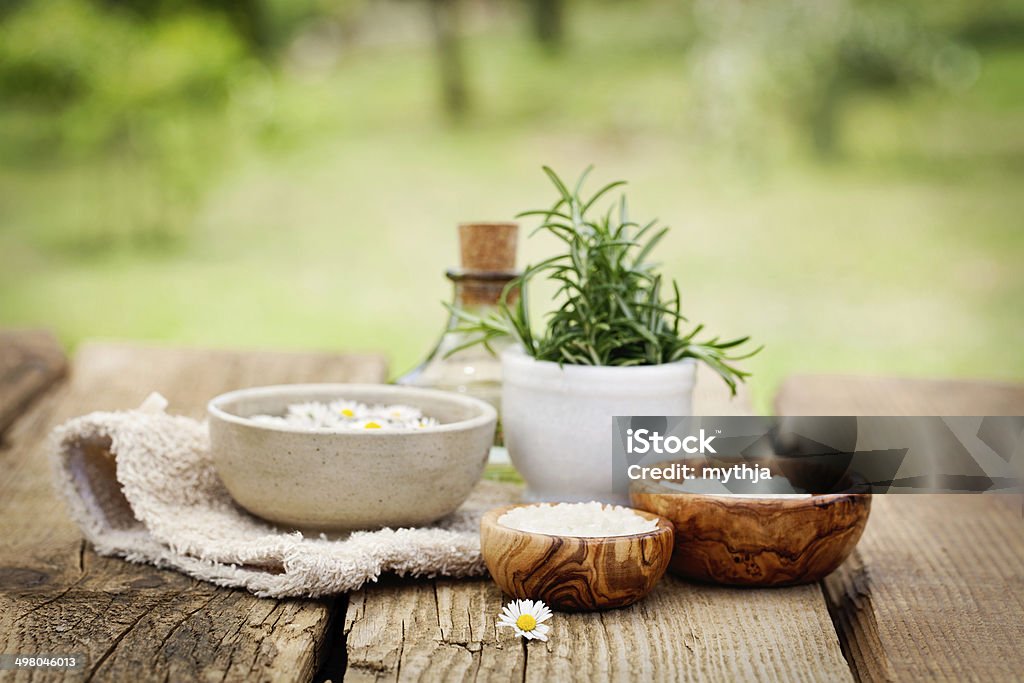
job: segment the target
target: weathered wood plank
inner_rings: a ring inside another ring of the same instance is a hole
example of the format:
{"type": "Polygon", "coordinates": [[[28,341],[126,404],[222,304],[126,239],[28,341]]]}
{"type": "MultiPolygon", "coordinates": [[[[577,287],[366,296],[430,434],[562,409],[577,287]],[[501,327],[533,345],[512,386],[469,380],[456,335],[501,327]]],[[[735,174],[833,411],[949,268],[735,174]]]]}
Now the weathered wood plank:
{"type": "Polygon", "coordinates": [[[522,643],[510,630],[495,627],[504,597],[491,581],[390,582],[357,592],[351,598],[345,626],[348,648],[347,681],[448,680],[609,681],[791,681],[850,680],[819,586],[757,591],[690,584],[666,575],[648,598],[626,609],[600,613],[555,614],[549,642],[522,643]]]}
{"type": "Polygon", "coordinates": [[[488,580],[470,580],[402,581],[388,577],[380,584],[354,593],[350,598],[344,628],[348,652],[347,681],[424,680],[522,680],[525,657],[522,645],[497,629],[496,619],[501,603],[501,592],[488,580]]]}
{"type": "Polygon", "coordinates": [[[825,581],[827,597],[853,670],[860,680],[1016,680],[1024,673],[1024,541],[1024,520],[1010,496],[961,494],[907,495],[892,494],[875,497],[872,520],[854,556],[825,581]]]}
{"type": "Polygon", "coordinates": [[[765,590],[749,590],[688,583],[667,575],[647,599],[625,609],[594,615],[558,615],[558,630],[546,647],[528,649],[527,681],[571,680],[750,681],[849,681],[851,673],[843,659],[818,586],[765,590]]]}
{"type": "MultiPolygon", "coordinates": [[[[137,406],[151,391],[160,391],[170,400],[171,410],[201,417],[207,400],[221,391],[264,383],[338,381],[383,381],[387,366],[381,357],[165,349],[127,345],[91,344],[80,349],[69,385],[46,397],[10,428],[9,445],[0,456],[0,653],[79,653],[88,659],[87,680],[309,680],[323,650],[332,601],[260,600],[243,591],[220,589],[175,573],[94,555],[85,544],[52,491],[43,449],[50,429],[65,418],[95,410],[137,406]]],[[[12,680],[32,680],[39,675],[19,671],[12,680]]]]}
{"type": "Polygon", "coordinates": [[[64,376],[67,366],[65,355],[53,334],[43,330],[12,330],[0,329],[0,435],[4,432],[32,401],[64,376]]]}
{"type": "MultiPolygon", "coordinates": [[[[851,680],[820,586],[754,591],[691,584],[666,576],[646,599],[628,608],[601,613],[555,614],[550,642],[522,644],[510,631],[494,626],[504,598],[492,581],[391,582],[365,588],[351,596],[345,623],[348,653],[347,680],[461,680],[590,681],[594,680],[699,681],[773,680],[778,681],[851,680]]],[[[706,415],[750,414],[745,391],[734,401],[720,380],[702,370],[695,393],[695,412],[706,415]]]]}
{"type": "Polygon", "coordinates": [[[921,415],[944,416],[967,415],[1024,415],[1024,384],[978,381],[835,376],[794,376],[783,382],[775,399],[776,413],[790,415],[921,415]]]}
{"type": "MultiPolygon", "coordinates": [[[[829,605],[846,655],[856,676],[862,680],[1018,680],[1024,670],[1024,527],[1019,496],[962,494],[932,495],[891,495],[876,496],[867,529],[854,555],[824,582],[829,605]]],[[[799,377],[786,381],[776,401],[777,413],[789,415],[1019,415],[1024,414],[1024,386],[981,382],[799,377]]]]}

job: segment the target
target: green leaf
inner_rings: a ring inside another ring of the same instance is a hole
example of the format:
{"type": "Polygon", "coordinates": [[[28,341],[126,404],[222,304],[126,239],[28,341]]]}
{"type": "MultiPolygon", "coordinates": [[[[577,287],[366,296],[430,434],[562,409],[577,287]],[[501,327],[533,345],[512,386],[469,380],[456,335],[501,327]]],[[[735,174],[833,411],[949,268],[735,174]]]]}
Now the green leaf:
{"type": "Polygon", "coordinates": [[[573,195],[568,190],[561,180],[553,170],[547,166],[543,166],[542,168],[552,182],[559,191],[562,196],[563,200],[571,204],[572,203],[573,195]]]}
{"type": "Polygon", "coordinates": [[[532,232],[549,231],[565,245],[563,252],[529,267],[503,291],[497,314],[481,317],[450,308],[459,321],[459,328],[472,334],[472,342],[486,345],[503,335],[514,337],[531,357],[566,364],[631,366],[663,363],[692,358],[709,365],[735,393],[736,384],[750,375],[734,364],[761,351],[762,346],[745,353],[749,337],[696,339],[705,327],[700,323],[684,334],[679,329],[687,320],[682,311],[682,299],[677,281],[663,279],[656,264],[648,260],[669,230],[653,221],[641,225],[631,220],[625,194],[598,211],[598,203],[623,181],[606,184],[587,199],[582,198],[583,187],[591,171],[590,167],[579,177],[572,192],[552,169],[543,169],[560,195],[549,210],[523,211],[518,217],[539,217],[542,223],[532,232]],[[544,315],[542,328],[533,330],[527,300],[532,284],[540,278],[558,284],[549,310],[544,315]],[[671,282],[672,299],[662,298],[663,284],[671,282]],[[510,305],[511,292],[518,286],[520,299],[510,305]]]}
{"type": "Polygon", "coordinates": [[[581,210],[581,213],[585,213],[604,195],[615,188],[623,186],[627,184],[625,181],[615,181],[604,186],[584,204],[581,210]]]}
{"type": "Polygon", "coordinates": [[[634,260],[634,265],[638,265],[644,262],[647,257],[668,231],[668,227],[664,227],[653,236],[640,251],[634,260]]]}

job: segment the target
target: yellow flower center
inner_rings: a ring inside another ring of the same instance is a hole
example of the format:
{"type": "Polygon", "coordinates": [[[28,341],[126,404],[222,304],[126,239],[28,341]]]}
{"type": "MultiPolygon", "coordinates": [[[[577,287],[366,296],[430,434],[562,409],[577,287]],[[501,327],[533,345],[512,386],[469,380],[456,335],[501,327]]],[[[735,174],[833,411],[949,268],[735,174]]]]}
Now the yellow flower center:
{"type": "Polygon", "coordinates": [[[350,417],[354,417],[354,413],[355,412],[350,409],[346,408],[340,411],[343,416],[350,417]]]}
{"type": "Polygon", "coordinates": [[[366,429],[380,429],[381,425],[375,422],[371,421],[372,422],[368,422],[365,426],[366,429]]]}
{"type": "Polygon", "coordinates": [[[537,622],[534,616],[527,614],[522,614],[516,619],[516,624],[518,628],[524,631],[531,631],[537,626],[537,622]]]}

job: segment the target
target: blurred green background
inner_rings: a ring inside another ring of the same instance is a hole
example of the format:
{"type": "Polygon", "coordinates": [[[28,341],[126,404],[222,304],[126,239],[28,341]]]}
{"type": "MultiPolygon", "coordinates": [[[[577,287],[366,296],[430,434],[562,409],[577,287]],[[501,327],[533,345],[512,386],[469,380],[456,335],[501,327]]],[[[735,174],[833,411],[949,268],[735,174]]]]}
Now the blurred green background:
{"type": "MultiPolygon", "coordinates": [[[[457,260],[457,221],[509,218],[521,210],[547,206],[553,197],[541,164],[571,177],[595,163],[595,182],[627,178],[633,214],[674,226],[659,250],[664,272],[679,279],[688,315],[724,335],[750,334],[767,349],[748,364],[757,405],[764,411],[778,382],[790,372],[829,372],[1024,379],[1024,2],[811,0],[161,0],[8,0],[0,5],[0,325],[51,327],[70,348],[86,337],[129,338],[198,345],[386,351],[397,375],[425,354],[444,324],[449,285],[442,272],[457,260]]],[[[540,237],[524,242],[520,259],[534,262],[555,247],[540,237]]]]}

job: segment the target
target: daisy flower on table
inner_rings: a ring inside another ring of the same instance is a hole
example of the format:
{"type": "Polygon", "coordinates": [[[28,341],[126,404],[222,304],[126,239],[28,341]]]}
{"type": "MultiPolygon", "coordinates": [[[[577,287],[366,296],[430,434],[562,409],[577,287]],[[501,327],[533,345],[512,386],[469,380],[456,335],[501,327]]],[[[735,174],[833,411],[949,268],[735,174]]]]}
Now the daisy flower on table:
{"type": "Polygon", "coordinates": [[[543,601],[528,600],[515,600],[504,606],[498,621],[499,626],[513,628],[516,634],[529,640],[536,639],[544,641],[548,640],[547,634],[551,627],[543,622],[552,617],[552,612],[543,601]]]}

